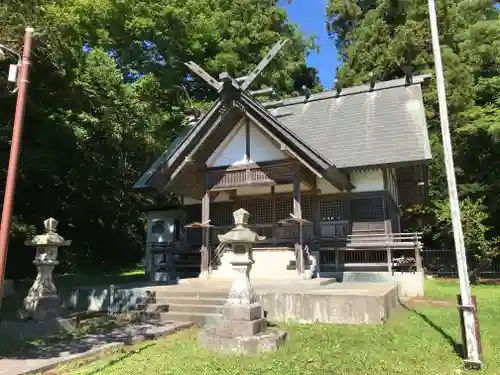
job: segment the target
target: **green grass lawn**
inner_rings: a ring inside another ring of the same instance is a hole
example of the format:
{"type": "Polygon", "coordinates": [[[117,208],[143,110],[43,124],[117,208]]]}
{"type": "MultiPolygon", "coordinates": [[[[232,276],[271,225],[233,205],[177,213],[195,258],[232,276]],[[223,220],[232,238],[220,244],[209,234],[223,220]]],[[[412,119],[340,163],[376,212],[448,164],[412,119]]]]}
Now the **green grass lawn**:
{"type": "Polygon", "coordinates": [[[90,275],[86,274],[59,274],[54,276],[54,282],[59,289],[71,289],[84,286],[103,286],[111,284],[123,284],[147,281],[148,279],[142,268],[137,270],[126,271],[109,274],[102,273],[90,275]]]}
{"type": "MultiPolygon", "coordinates": [[[[199,348],[196,342],[196,330],[190,330],[153,342],[148,342],[113,353],[90,363],[73,363],[58,369],[57,374],[93,374],[120,375],[145,373],[177,375],[204,374],[230,375],[243,374],[268,375],[315,374],[339,375],[388,374],[420,374],[424,375],[456,374],[464,371],[461,359],[454,351],[460,338],[458,313],[455,304],[455,296],[458,291],[458,284],[454,281],[427,280],[426,285],[427,298],[451,302],[437,307],[427,303],[415,303],[408,309],[402,308],[393,315],[385,325],[371,326],[301,325],[281,325],[289,334],[286,345],[276,353],[247,357],[219,357],[199,348]]],[[[500,342],[498,334],[500,330],[500,286],[485,286],[476,286],[472,292],[477,296],[485,362],[484,374],[500,374],[500,342]]]]}

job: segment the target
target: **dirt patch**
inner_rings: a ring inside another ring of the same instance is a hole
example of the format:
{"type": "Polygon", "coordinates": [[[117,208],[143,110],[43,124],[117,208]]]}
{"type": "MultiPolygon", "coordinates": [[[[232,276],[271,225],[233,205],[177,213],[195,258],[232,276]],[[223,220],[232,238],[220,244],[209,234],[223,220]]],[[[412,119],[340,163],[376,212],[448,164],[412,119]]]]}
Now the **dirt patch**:
{"type": "Polygon", "coordinates": [[[481,279],[479,283],[481,285],[500,285],[500,279],[481,279]]]}
{"type": "Polygon", "coordinates": [[[422,297],[414,297],[402,303],[408,308],[412,308],[418,306],[438,307],[443,308],[452,308],[457,306],[456,301],[450,300],[438,300],[430,298],[422,297]]]}

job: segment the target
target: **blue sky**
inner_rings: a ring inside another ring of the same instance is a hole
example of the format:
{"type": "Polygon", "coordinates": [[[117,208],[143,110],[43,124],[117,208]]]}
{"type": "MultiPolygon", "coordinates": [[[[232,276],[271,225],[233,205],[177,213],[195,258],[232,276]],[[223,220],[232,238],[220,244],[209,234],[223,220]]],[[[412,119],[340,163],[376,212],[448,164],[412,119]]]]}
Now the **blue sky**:
{"type": "Polygon", "coordinates": [[[316,42],[320,48],[320,54],[313,53],[309,56],[308,63],[319,70],[319,76],[322,83],[327,89],[332,88],[336,69],[338,62],[336,50],[326,31],[325,20],[325,13],[327,0],[294,0],[289,5],[287,0],[280,0],[280,5],[288,11],[289,17],[292,22],[299,25],[303,33],[307,35],[316,35],[316,42]]]}

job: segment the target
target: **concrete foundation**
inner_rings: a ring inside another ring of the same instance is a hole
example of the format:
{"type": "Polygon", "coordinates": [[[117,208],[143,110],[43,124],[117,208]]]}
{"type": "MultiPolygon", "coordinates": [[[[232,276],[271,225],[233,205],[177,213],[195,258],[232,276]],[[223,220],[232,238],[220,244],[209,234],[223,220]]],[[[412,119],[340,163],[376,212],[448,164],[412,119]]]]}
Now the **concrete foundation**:
{"type": "MultiPolygon", "coordinates": [[[[276,322],[326,323],[335,324],[379,324],[385,322],[389,317],[392,311],[397,305],[399,300],[397,283],[363,283],[359,282],[351,283],[339,283],[332,279],[297,280],[281,282],[274,280],[255,279],[253,283],[255,291],[261,303],[267,319],[276,322]]],[[[177,292],[188,296],[191,290],[197,294],[202,299],[202,290],[212,293],[224,293],[229,287],[229,282],[219,280],[205,281],[204,287],[198,280],[185,280],[185,285],[165,287],[157,290],[157,296],[170,288],[172,295],[175,287],[177,292]]]]}
{"type": "MultiPolygon", "coordinates": [[[[388,319],[393,308],[397,306],[399,286],[397,282],[389,283],[337,282],[333,279],[291,280],[274,280],[254,279],[252,283],[267,319],[276,322],[288,322],[346,324],[380,324],[388,319]]],[[[65,303],[69,307],[91,311],[125,312],[137,309],[137,305],[142,303],[164,315],[165,319],[194,321],[203,326],[212,322],[212,327],[221,315],[223,305],[226,301],[231,284],[231,280],[210,280],[188,279],[179,285],[163,286],[123,286],[81,289],[74,291],[65,303]],[[154,298],[148,300],[148,296],[154,295],[154,298]]]]}
{"type": "Polygon", "coordinates": [[[267,312],[268,319],[279,322],[322,323],[343,324],[379,324],[385,322],[389,317],[391,312],[396,306],[398,302],[397,285],[383,284],[378,285],[357,283],[336,283],[329,286],[325,286],[305,291],[278,291],[259,294],[264,308],[267,312]]]}
{"type": "Polygon", "coordinates": [[[320,273],[320,277],[326,277],[333,278],[340,282],[346,283],[355,283],[359,282],[366,283],[397,283],[399,287],[399,298],[416,297],[424,296],[424,281],[425,277],[424,272],[406,273],[396,272],[393,274],[390,272],[372,272],[346,271],[344,272],[338,272],[320,273]]]}

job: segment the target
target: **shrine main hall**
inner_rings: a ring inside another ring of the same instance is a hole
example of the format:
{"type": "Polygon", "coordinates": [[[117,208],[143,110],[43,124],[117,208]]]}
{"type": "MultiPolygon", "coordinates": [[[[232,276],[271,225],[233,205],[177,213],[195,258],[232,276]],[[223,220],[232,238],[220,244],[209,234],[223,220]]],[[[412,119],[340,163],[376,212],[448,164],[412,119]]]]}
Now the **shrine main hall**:
{"type": "MultiPolygon", "coordinates": [[[[134,187],[150,193],[180,197],[176,206],[149,207],[146,252],[146,271],[153,275],[165,269],[178,277],[231,278],[230,248],[217,242],[217,234],[225,233],[233,227],[232,213],[241,207],[249,212],[252,229],[267,239],[253,250],[252,278],[280,279],[325,276],[351,280],[364,277],[387,280],[412,276],[423,291],[423,274],[420,253],[422,246],[419,233],[407,233],[401,225],[402,205],[425,203],[427,192],[427,168],[431,155],[421,87],[430,76],[421,75],[262,103],[249,89],[224,73],[216,83],[219,96],[206,112],[191,120],[170,146],[138,181],[134,187]],[[395,259],[408,259],[413,268],[410,273],[399,269],[395,259]]],[[[414,279],[405,282],[411,287],[414,279]]]]}

